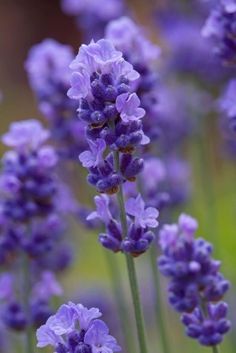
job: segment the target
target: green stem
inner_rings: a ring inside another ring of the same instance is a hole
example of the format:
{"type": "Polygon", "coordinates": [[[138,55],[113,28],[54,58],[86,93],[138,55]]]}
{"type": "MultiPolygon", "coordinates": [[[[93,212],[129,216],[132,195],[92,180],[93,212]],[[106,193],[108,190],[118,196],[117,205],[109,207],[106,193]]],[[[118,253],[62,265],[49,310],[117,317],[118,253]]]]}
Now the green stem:
{"type": "Polygon", "coordinates": [[[137,276],[136,274],[134,260],[132,256],[128,254],[126,254],[126,261],[128,272],[131,291],[135,315],[136,322],[136,326],[138,337],[140,352],[141,353],[146,353],[148,352],[147,348],[145,331],[144,326],[144,321],[141,307],[140,298],[138,287],[137,276]]]}
{"type": "Polygon", "coordinates": [[[122,329],[123,336],[126,349],[127,352],[132,352],[133,350],[133,345],[131,339],[130,331],[129,316],[128,311],[125,304],[124,295],[122,285],[122,281],[121,276],[118,265],[116,259],[109,251],[105,250],[105,253],[108,266],[110,274],[110,278],[116,303],[118,309],[120,321],[122,329]]]}
{"type": "Polygon", "coordinates": [[[157,270],[157,265],[156,261],[157,255],[155,244],[151,247],[150,252],[150,261],[152,272],[152,277],[154,286],[155,294],[155,305],[156,317],[157,325],[160,331],[160,338],[162,346],[162,349],[163,353],[170,353],[170,348],[168,340],[166,327],[165,322],[165,317],[162,304],[161,297],[161,287],[159,274],[157,270]]]}
{"type": "Polygon", "coordinates": [[[212,349],[213,353],[220,353],[220,349],[219,346],[213,346],[212,349]]]}
{"type": "MultiPolygon", "coordinates": [[[[30,314],[30,310],[29,303],[31,289],[30,266],[27,255],[24,255],[23,262],[23,299],[25,311],[28,318],[29,318],[30,314]]],[[[25,346],[25,353],[34,353],[34,341],[32,329],[30,322],[26,327],[25,346]]]]}
{"type": "MultiPolygon", "coordinates": [[[[141,306],[137,277],[135,269],[134,258],[129,254],[125,254],[127,267],[130,286],[132,297],[133,305],[135,314],[136,326],[138,338],[139,343],[140,353],[146,353],[148,352],[147,348],[145,331],[144,326],[144,321],[141,306]]],[[[127,221],[126,216],[124,198],[122,185],[121,185],[117,194],[118,203],[119,205],[120,217],[122,229],[123,237],[127,236],[128,230],[127,221]]],[[[119,163],[119,153],[117,150],[114,154],[114,160],[116,169],[118,172],[120,168],[119,163]]]]}

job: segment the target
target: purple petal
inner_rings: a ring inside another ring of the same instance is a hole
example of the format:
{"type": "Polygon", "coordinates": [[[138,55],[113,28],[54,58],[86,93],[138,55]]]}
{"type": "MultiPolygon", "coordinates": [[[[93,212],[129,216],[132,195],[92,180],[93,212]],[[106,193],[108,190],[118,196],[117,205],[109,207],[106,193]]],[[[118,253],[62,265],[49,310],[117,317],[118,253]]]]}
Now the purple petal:
{"type": "Polygon", "coordinates": [[[74,312],[71,307],[70,305],[64,304],[59,309],[55,315],[51,316],[48,320],[46,324],[55,334],[60,335],[67,334],[74,330],[75,324],[75,317],[74,312]]]}
{"type": "Polygon", "coordinates": [[[98,318],[101,316],[101,312],[96,308],[91,308],[89,309],[85,307],[81,304],[75,304],[71,302],[69,304],[73,309],[78,319],[80,326],[81,329],[87,330],[90,324],[93,320],[98,318]]]}
{"type": "Polygon", "coordinates": [[[83,166],[84,167],[89,168],[93,166],[95,162],[93,154],[92,155],[91,151],[86,151],[82,152],[79,156],[79,159],[83,166]]]}
{"type": "Polygon", "coordinates": [[[56,347],[60,342],[63,343],[63,342],[62,338],[56,335],[53,330],[50,329],[46,323],[45,325],[42,325],[39,329],[38,328],[36,333],[37,341],[37,347],[42,348],[48,345],[53,345],[51,346],[56,347]]]}

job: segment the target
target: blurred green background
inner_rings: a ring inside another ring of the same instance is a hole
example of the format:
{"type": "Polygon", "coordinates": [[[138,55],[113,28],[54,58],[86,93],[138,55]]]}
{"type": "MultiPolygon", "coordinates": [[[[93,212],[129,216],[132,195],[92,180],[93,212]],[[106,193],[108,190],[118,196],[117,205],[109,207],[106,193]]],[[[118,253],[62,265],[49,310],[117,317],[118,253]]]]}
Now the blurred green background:
{"type": "MultiPolygon", "coordinates": [[[[220,349],[222,353],[236,353],[236,303],[235,299],[236,273],[236,241],[235,230],[236,224],[235,161],[226,157],[222,151],[222,143],[216,115],[212,116],[205,121],[205,130],[200,142],[196,137],[186,143],[185,154],[192,167],[192,198],[181,210],[176,210],[172,217],[174,221],[180,212],[186,212],[197,218],[200,224],[198,235],[204,237],[213,242],[215,249],[215,255],[222,260],[222,271],[231,281],[232,287],[227,297],[231,304],[230,312],[233,322],[233,328],[220,349]]],[[[77,49],[81,40],[80,35],[72,19],[61,13],[59,0],[0,0],[0,90],[3,95],[3,100],[0,106],[0,135],[5,131],[11,121],[33,117],[41,118],[37,108],[36,102],[28,85],[24,68],[24,64],[29,48],[43,39],[49,37],[54,38],[63,43],[69,43],[77,49]]],[[[90,286],[94,288],[101,287],[110,289],[109,272],[104,254],[105,250],[97,243],[97,234],[88,231],[73,222],[72,231],[74,241],[76,245],[76,260],[72,267],[62,278],[66,291],[66,298],[72,297],[76,291],[90,286]]],[[[201,347],[195,342],[185,337],[183,328],[176,313],[168,307],[165,290],[163,289],[163,304],[165,308],[168,331],[173,353],[187,352],[191,353],[210,352],[208,348],[201,347]]],[[[150,283],[150,271],[146,254],[137,260],[137,265],[139,278],[143,292],[143,302],[147,301],[147,292],[150,283]]],[[[129,2],[136,16],[142,24],[150,23],[149,18],[152,2],[134,1],[129,2]]],[[[158,343],[158,329],[153,321],[148,326],[148,333],[150,345],[150,352],[162,353],[158,343]]],[[[87,200],[87,195],[82,186],[85,182],[85,173],[74,175],[74,182],[80,185],[77,192],[81,200],[87,200]]],[[[119,263],[126,292],[127,301],[130,302],[126,271],[122,255],[115,255],[119,263]]],[[[152,310],[152,300],[146,304],[147,310],[146,321],[150,319],[148,310],[152,310]]],[[[162,278],[164,289],[166,284],[162,278]]]]}

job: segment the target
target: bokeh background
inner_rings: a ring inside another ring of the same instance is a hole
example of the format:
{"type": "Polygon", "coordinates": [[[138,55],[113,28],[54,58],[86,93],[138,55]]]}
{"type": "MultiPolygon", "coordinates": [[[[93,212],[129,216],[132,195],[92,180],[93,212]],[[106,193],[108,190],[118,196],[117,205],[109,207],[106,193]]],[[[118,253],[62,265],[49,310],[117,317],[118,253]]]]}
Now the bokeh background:
{"type": "MultiPolygon", "coordinates": [[[[235,231],[236,225],[235,160],[225,152],[217,114],[212,114],[204,120],[204,130],[201,138],[194,136],[188,139],[184,149],[185,156],[188,160],[192,168],[192,194],[188,202],[173,212],[172,217],[175,221],[178,214],[183,211],[192,215],[199,220],[199,229],[198,234],[210,240],[214,244],[216,257],[222,260],[222,272],[231,280],[232,286],[227,298],[231,303],[230,313],[233,325],[232,329],[222,346],[222,353],[234,353],[236,349],[236,277],[236,240],[235,231]]],[[[62,13],[59,0],[0,0],[0,87],[3,97],[0,107],[0,134],[5,132],[10,122],[33,117],[41,119],[34,96],[29,87],[24,67],[24,62],[31,46],[46,38],[53,38],[61,42],[70,44],[77,50],[81,42],[81,35],[72,18],[62,13]]],[[[72,267],[62,278],[65,288],[65,297],[78,300],[102,300],[105,292],[105,302],[113,301],[110,293],[109,270],[104,255],[104,250],[97,244],[96,235],[73,222],[71,234],[75,246],[75,262],[72,267]]],[[[197,353],[210,351],[209,350],[186,338],[177,314],[169,308],[166,298],[164,279],[163,284],[163,304],[165,308],[169,337],[173,352],[177,353],[182,352],[197,353]]],[[[150,352],[162,352],[153,337],[158,337],[158,330],[152,317],[153,307],[153,299],[151,295],[151,282],[146,255],[137,260],[139,277],[142,289],[150,344],[150,352]]],[[[128,1],[133,14],[140,24],[148,26],[148,30],[154,41],[166,47],[153,18],[154,8],[165,8],[165,0],[159,2],[154,0],[138,1],[128,1]]],[[[89,203],[93,199],[84,192],[85,173],[75,173],[73,177],[73,183],[78,184],[77,193],[79,198],[89,203]]],[[[116,255],[121,267],[124,267],[123,274],[124,287],[127,281],[125,269],[122,256],[116,255]]],[[[111,321],[116,318],[116,313],[109,308],[107,314],[111,321]]],[[[130,301],[129,292],[127,288],[127,300],[130,301]]]]}

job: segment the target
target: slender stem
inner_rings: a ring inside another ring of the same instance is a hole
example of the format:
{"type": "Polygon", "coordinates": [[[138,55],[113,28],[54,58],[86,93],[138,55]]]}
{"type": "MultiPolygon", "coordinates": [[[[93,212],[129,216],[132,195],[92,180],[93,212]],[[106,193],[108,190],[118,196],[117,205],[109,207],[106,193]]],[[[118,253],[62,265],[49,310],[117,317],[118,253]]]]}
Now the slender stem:
{"type": "Polygon", "coordinates": [[[127,352],[132,352],[133,350],[133,345],[131,339],[130,331],[129,316],[128,312],[124,298],[124,294],[123,292],[121,276],[117,262],[115,257],[110,254],[110,252],[105,250],[105,253],[108,266],[110,274],[110,278],[116,303],[118,309],[120,321],[121,324],[124,341],[125,347],[127,352]]]}
{"type": "Polygon", "coordinates": [[[128,272],[132,296],[134,309],[135,312],[136,326],[138,337],[140,352],[141,353],[146,353],[148,352],[147,348],[145,331],[144,326],[144,321],[141,307],[140,298],[136,273],[135,268],[134,260],[132,256],[128,254],[126,254],[126,261],[128,272]]]}
{"type": "MultiPolygon", "coordinates": [[[[137,276],[136,274],[134,260],[130,254],[125,254],[127,267],[130,286],[132,297],[134,310],[135,314],[137,334],[139,343],[140,353],[146,353],[148,352],[147,348],[145,331],[144,326],[144,321],[141,307],[140,296],[138,286],[137,276]]],[[[117,194],[118,203],[119,205],[120,217],[122,229],[123,237],[127,236],[128,229],[126,216],[124,198],[122,185],[121,185],[117,194]]],[[[119,153],[117,150],[114,154],[114,161],[116,170],[119,171],[119,153]]]]}
{"type": "Polygon", "coordinates": [[[165,317],[163,309],[163,307],[161,299],[161,286],[159,274],[157,270],[157,265],[156,261],[157,255],[155,244],[151,247],[150,252],[150,257],[149,255],[152,272],[152,277],[154,286],[155,294],[155,305],[156,317],[157,325],[160,331],[160,338],[162,346],[162,349],[163,353],[170,353],[170,346],[168,340],[166,327],[165,322],[165,317]]]}
{"type": "MultiPolygon", "coordinates": [[[[30,268],[30,266],[27,255],[24,255],[23,260],[23,296],[24,308],[27,316],[29,319],[30,310],[29,303],[31,287],[30,268]]],[[[32,329],[30,321],[26,327],[25,348],[25,353],[34,353],[34,342],[32,329]]]]}
{"type": "Polygon", "coordinates": [[[220,349],[219,346],[213,346],[212,349],[213,353],[220,353],[220,349]]]}

